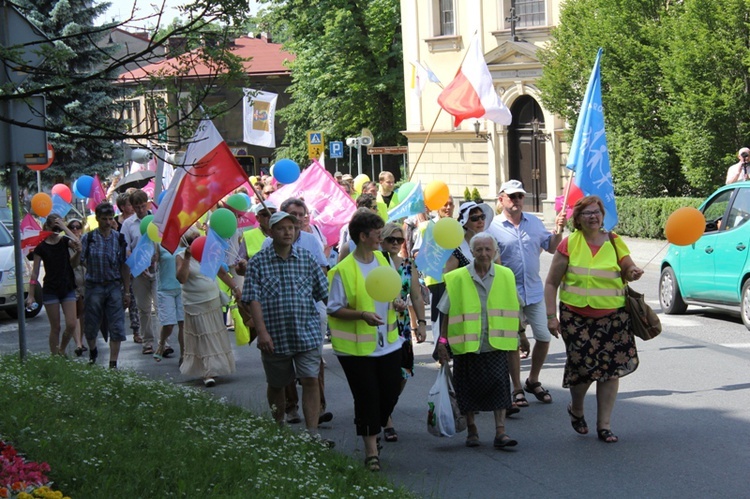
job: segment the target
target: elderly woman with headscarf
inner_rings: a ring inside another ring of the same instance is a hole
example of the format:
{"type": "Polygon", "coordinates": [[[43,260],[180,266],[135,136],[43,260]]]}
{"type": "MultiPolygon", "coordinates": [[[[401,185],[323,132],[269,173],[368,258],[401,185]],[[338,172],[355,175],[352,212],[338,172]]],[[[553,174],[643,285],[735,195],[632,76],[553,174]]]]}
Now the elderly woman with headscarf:
{"type": "Polygon", "coordinates": [[[479,436],[475,420],[475,411],[493,411],[495,423],[494,447],[501,449],[516,446],[517,442],[505,433],[505,412],[512,407],[507,352],[518,348],[519,311],[520,307],[513,271],[494,263],[498,249],[496,240],[489,233],[481,232],[471,238],[470,247],[474,259],[472,263],[444,275],[446,290],[438,305],[441,315],[437,352],[441,365],[449,361],[448,344],[453,352],[454,384],[459,411],[467,418],[468,434],[465,444],[469,447],[480,446],[479,436]]]}

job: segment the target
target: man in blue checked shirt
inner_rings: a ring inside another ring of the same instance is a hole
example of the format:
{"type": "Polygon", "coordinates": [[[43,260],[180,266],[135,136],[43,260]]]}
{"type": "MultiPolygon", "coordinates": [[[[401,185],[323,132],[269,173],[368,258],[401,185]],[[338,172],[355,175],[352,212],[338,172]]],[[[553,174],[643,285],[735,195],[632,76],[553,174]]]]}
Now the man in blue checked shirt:
{"type": "Polygon", "coordinates": [[[248,263],[242,298],[243,305],[249,308],[258,335],[257,345],[260,350],[268,385],[267,396],[274,418],[279,424],[283,423],[285,404],[285,387],[298,377],[302,386],[302,405],[307,431],[316,436],[320,409],[320,398],[318,378],[322,354],[322,339],[319,313],[315,302],[327,300],[327,281],[323,271],[310,252],[303,248],[294,246],[298,219],[293,215],[282,211],[273,214],[269,221],[272,244],[259,251],[248,263]]]}

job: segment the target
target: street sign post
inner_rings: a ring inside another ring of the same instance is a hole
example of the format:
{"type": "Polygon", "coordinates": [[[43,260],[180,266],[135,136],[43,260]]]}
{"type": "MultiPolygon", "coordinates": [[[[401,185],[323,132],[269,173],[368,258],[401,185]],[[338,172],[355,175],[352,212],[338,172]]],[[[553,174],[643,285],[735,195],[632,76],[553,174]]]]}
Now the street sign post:
{"type": "Polygon", "coordinates": [[[342,159],[344,156],[344,148],[343,150],[344,145],[343,141],[330,141],[329,144],[329,157],[333,159],[342,159]]]}
{"type": "Polygon", "coordinates": [[[308,156],[309,159],[319,159],[325,148],[324,135],[322,131],[308,131],[307,134],[308,156]]]}

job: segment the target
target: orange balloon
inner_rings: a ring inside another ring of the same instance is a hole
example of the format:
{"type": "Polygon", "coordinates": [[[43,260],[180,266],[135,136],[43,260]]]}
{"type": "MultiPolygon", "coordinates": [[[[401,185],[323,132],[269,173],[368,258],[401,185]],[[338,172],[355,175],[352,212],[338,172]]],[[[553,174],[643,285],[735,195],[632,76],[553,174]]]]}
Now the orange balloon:
{"type": "Polygon", "coordinates": [[[424,198],[425,206],[431,210],[439,210],[449,200],[450,196],[448,187],[443,181],[435,181],[428,183],[424,190],[424,198]]]}
{"type": "Polygon", "coordinates": [[[704,234],[706,223],[705,218],[702,212],[695,208],[691,207],[683,207],[674,211],[669,217],[665,226],[665,234],[668,241],[673,244],[679,246],[686,246],[694,243],[704,234]]]}
{"type": "Polygon", "coordinates": [[[45,193],[38,193],[32,197],[31,202],[31,207],[35,214],[40,217],[46,217],[50,214],[53,205],[51,197],[45,193]]]}

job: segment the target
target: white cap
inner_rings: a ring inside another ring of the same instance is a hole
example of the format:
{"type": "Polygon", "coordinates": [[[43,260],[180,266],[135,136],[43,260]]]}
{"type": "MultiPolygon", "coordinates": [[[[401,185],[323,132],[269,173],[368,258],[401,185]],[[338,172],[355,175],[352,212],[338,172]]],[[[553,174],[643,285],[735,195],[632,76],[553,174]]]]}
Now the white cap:
{"type": "MultiPolygon", "coordinates": [[[[269,210],[272,209],[278,211],[278,207],[272,201],[268,200],[264,200],[265,207],[269,209],[269,210]]],[[[260,211],[264,209],[264,208],[263,204],[259,203],[257,203],[257,204],[253,206],[252,211],[256,216],[260,211]]]]}
{"type": "Polygon", "coordinates": [[[518,180],[509,180],[501,185],[498,195],[503,193],[510,194],[521,193],[526,194],[526,191],[524,190],[522,182],[518,180]]]}
{"type": "Polygon", "coordinates": [[[277,223],[286,218],[290,218],[295,224],[299,220],[293,215],[289,213],[282,211],[278,211],[271,215],[269,222],[269,227],[273,227],[277,223]]]}

